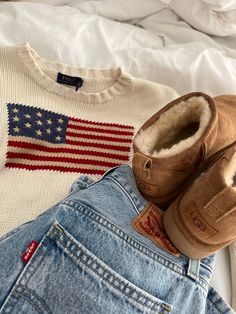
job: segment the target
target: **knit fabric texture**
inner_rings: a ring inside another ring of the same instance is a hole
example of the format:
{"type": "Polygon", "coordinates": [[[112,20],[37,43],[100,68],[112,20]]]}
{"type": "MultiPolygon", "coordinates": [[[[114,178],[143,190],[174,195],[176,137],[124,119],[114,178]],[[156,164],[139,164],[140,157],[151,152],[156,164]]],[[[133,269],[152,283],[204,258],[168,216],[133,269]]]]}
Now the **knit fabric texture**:
{"type": "Polygon", "coordinates": [[[130,163],[132,155],[131,149],[133,137],[145,121],[167,103],[179,96],[173,89],[163,85],[133,77],[120,68],[104,69],[90,69],[76,68],[63,64],[46,60],[41,57],[27,43],[18,46],[0,47],[0,184],[1,188],[0,201],[1,206],[0,227],[1,235],[25,222],[33,219],[48,208],[60,201],[67,195],[74,180],[82,174],[87,174],[97,180],[104,172],[113,167],[125,163],[130,163]],[[68,84],[62,84],[56,81],[60,72],[60,79],[69,79],[68,84]],[[74,77],[80,77],[76,81],[80,83],[81,87],[73,85],[74,77]]]}

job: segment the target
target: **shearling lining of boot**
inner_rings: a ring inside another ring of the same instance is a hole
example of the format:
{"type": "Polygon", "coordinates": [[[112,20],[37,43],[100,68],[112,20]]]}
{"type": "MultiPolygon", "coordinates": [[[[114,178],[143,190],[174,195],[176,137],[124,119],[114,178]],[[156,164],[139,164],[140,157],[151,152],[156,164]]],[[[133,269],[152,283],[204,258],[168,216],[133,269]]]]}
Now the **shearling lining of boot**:
{"type": "Polygon", "coordinates": [[[169,109],[169,110],[163,113],[158,120],[145,130],[140,130],[135,139],[135,143],[139,151],[149,156],[161,158],[173,156],[184,151],[194,145],[201,136],[209,123],[211,116],[211,112],[208,103],[202,96],[198,97],[192,97],[185,101],[182,101],[169,109]]]}
{"type": "Polygon", "coordinates": [[[232,186],[235,190],[236,188],[236,152],[235,152],[227,165],[224,170],[224,175],[226,184],[229,186],[232,186]]]}

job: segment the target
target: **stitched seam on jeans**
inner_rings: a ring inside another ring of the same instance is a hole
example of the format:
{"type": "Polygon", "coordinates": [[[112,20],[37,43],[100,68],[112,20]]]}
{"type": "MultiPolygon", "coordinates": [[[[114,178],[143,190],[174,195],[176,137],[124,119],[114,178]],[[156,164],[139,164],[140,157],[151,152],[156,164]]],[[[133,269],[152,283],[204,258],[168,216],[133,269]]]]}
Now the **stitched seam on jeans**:
{"type": "MultiPolygon", "coordinates": [[[[130,296],[129,296],[123,292],[120,288],[116,286],[111,282],[110,282],[105,278],[99,274],[99,272],[92,268],[87,264],[84,263],[82,259],[77,256],[68,248],[67,247],[65,248],[63,243],[62,243],[58,237],[57,236],[57,240],[61,243],[65,250],[67,250],[77,259],[81,262],[93,272],[97,274],[100,278],[106,282],[114,288],[119,291],[123,294],[126,295],[127,298],[131,299],[136,302],[141,304],[141,305],[150,309],[152,308],[152,306],[148,306],[146,303],[142,303],[141,301],[136,300],[130,296]]],[[[96,261],[92,258],[90,256],[90,259],[96,263],[96,261]]],[[[110,274],[108,270],[104,270],[112,276],[114,275],[110,274]]],[[[161,306],[161,304],[157,303],[158,306],[161,306]]],[[[116,278],[115,279],[116,281],[120,281],[116,278]]],[[[131,290],[135,291],[135,289],[133,289],[131,290]]],[[[100,267],[104,269],[104,268],[100,266],[100,267]]],[[[154,302],[152,301],[151,301],[149,302],[154,302]]],[[[145,298],[147,298],[146,296],[145,298]]]]}
{"type": "Polygon", "coordinates": [[[123,191],[130,201],[134,208],[136,213],[138,214],[140,213],[133,200],[130,196],[128,192],[121,186],[119,182],[110,177],[105,178],[110,180],[118,186],[121,191],[123,191]]]}
{"type": "Polygon", "coordinates": [[[14,295],[12,290],[15,288],[13,286],[13,288],[10,292],[5,299],[3,303],[0,308],[0,313],[3,313],[4,314],[5,311],[4,308],[7,307],[8,313],[10,309],[11,310],[10,314],[15,307],[18,301],[18,300],[14,295]],[[1,311],[3,311],[4,309],[4,312],[1,311]]]}
{"type": "MultiPolygon", "coordinates": [[[[104,180],[109,179],[107,180],[111,180],[116,184],[124,191],[129,194],[128,195],[128,196],[133,204],[138,211],[138,215],[140,212],[138,209],[141,205],[142,209],[144,205],[142,205],[142,203],[137,195],[137,191],[136,191],[131,187],[130,186],[126,181],[122,182],[120,180],[120,176],[113,175],[112,177],[108,176],[104,178],[104,180]]],[[[141,197],[143,196],[138,192],[141,197]]],[[[145,198],[142,199],[145,201],[145,198]]]]}
{"type": "MultiPolygon", "coordinates": [[[[126,288],[128,287],[131,291],[136,293],[137,295],[137,299],[136,299],[123,291],[112,282],[110,282],[95,269],[93,268],[86,262],[80,257],[76,255],[76,252],[72,251],[68,246],[63,243],[58,235],[54,233],[55,238],[61,243],[62,247],[74,256],[75,260],[79,260],[84,266],[88,268],[109,285],[110,285],[115,289],[119,291],[129,299],[131,299],[135,302],[153,311],[161,311],[160,313],[166,312],[166,311],[170,312],[171,308],[167,311],[168,306],[158,301],[154,301],[146,296],[141,293],[143,292],[138,292],[135,287],[132,287],[132,284],[123,282],[123,284],[126,288]],[[143,302],[139,300],[138,299],[139,295],[140,296],[146,301],[143,302]],[[153,304],[149,306],[149,305],[145,303],[148,302],[153,304]],[[163,309],[159,309],[159,307],[163,307],[163,309]]],[[[98,261],[96,261],[93,257],[88,255],[87,253],[82,250],[84,249],[79,247],[79,246],[62,231],[61,230],[61,234],[63,232],[63,236],[66,238],[68,242],[70,241],[77,247],[77,251],[79,251],[83,254],[95,264],[99,268],[103,269],[104,273],[108,273],[110,277],[114,278],[119,284],[122,284],[122,279],[118,278],[107,269],[100,265],[98,261]]]]}
{"type": "MultiPolygon", "coordinates": [[[[93,222],[97,223],[103,227],[110,231],[135,249],[139,251],[143,254],[166,267],[172,271],[178,274],[186,277],[187,270],[179,265],[170,260],[166,257],[161,255],[161,253],[156,253],[147,247],[146,247],[141,243],[137,240],[133,238],[113,223],[106,218],[99,215],[99,213],[95,212],[90,208],[77,200],[70,200],[63,202],[63,204],[78,212],[92,220],[93,222]],[[112,229],[108,227],[109,223],[112,227],[112,229]],[[94,220],[92,216],[96,217],[94,220]],[[105,225],[103,221],[107,223],[105,225]]],[[[198,283],[207,293],[208,285],[206,280],[199,275],[199,281],[195,283],[198,283]]]]}
{"type": "MultiPolygon", "coordinates": [[[[143,251],[144,250],[139,250],[139,248],[135,246],[135,244],[131,242],[133,242],[137,241],[131,237],[121,230],[120,229],[120,233],[124,233],[125,234],[124,238],[122,235],[115,232],[110,227],[109,229],[109,224],[104,226],[98,221],[96,221],[84,213],[82,212],[79,213],[85,217],[85,218],[90,220],[91,221],[90,223],[95,225],[102,230],[105,228],[111,235],[112,236],[118,237],[126,244],[132,247],[132,249],[137,250],[142,254],[150,258],[150,256],[143,251]]],[[[167,267],[172,271],[178,274],[179,275],[184,275],[184,270],[183,268],[183,273],[178,272],[180,271],[175,270],[175,267],[176,265],[173,266],[174,268],[169,267],[170,265],[168,260],[163,257],[156,256],[158,257],[156,259],[151,257],[151,258],[153,261],[158,263],[162,265],[160,266],[167,267]],[[163,260],[163,261],[161,260],[162,258],[163,260]]],[[[154,254],[158,255],[159,254],[153,253],[154,254]]],[[[111,225],[113,224],[111,223],[110,223],[111,225]]],[[[116,225],[115,228],[117,228],[116,225]]],[[[143,249],[146,250],[146,248],[143,249]]]]}
{"type": "Polygon", "coordinates": [[[212,302],[211,300],[207,298],[207,302],[208,302],[214,306],[221,314],[225,314],[225,312],[222,312],[222,311],[213,300],[212,302]]]}
{"type": "Polygon", "coordinates": [[[14,291],[13,293],[16,298],[22,297],[23,298],[27,301],[40,313],[45,313],[37,306],[39,305],[28,297],[28,296],[24,294],[24,290],[25,291],[29,293],[33,296],[33,298],[37,300],[38,303],[40,303],[41,306],[42,304],[43,310],[47,310],[47,313],[51,313],[50,309],[48,307],[44,301],[33,291],[20,284],[16,286],[16,290],[17,288],[21,288],[23,291],[23,293],[18,291],[14,291]]]}
{"type": "Polygon", "coordinates": [[[49,248],[51,248],[52,244],[48,247],[46,246],[42,246],[42,244],[45,239],[46,238],[43,238],[37,251],[35,252],[26,266],[27,267],[23,270],[24,272],[23,276],[19,279],[19,285],[25,286],[30,280],[38,270],[41,265],[48,254],[49,252],[49,248]],[[22,281],[25,281],[25,284],[22,283],[22,281]],[[43,251],[43,248],[47,249],[43,251]]]}
{"type": "Polygon", "coordinates": [[[135,239],[131,236],[126,233],[112,222],[111,223],[108,219],[101,216],[97,213],[93,212],[92,213],[90,208],[76,200],[76,202],[75,206],[70,204],[70,202],[75,202],[75,201],[69,201],[62,204],[66,205],[92,220],[94,222],[100,225],[113,233],[135,249],[157,262],[161,263],[163,266],[168,267],[172,270],[181,275],[185,276],[186,272],[185,268],[184,268],[170,260],[166,257],[162,256],[161,253],[156,253],[135,239]],[[111,227],[108,226],[111,225],[111,227]]]}
{"type": "MultiPolygon", "coordinates": [[[[9,295],[9,296],[13,295],[13,296],[17,297],[16,294],[20,295],[19,294],[19,292],[16,292],[15,289],[20,286],[20,287],[24,287],[26,291],[26,288],[23,283],[20,282],[25,281],[25,284],[27,284],[37,270],[38,266],[40,266],[45,257],[46,254],[44,253],[48,253],[48,249],[46,246],[46,251],[43,252],[44,254],[39,250],[43,248],[42,247],[41,245],[44,239],[44,236],[39,247],[30,260],[28,265],[24,268],[20,274],[16,284],[11,291],[9,295]],[[37,262],[38,254],[40,258],[41,256],[40,262],[37,262]],[[37,266],[32,267],[32,259],[35,265],[37,266]],[[29,269],[31,265],[32,269],[33,267],[33,271],[29,269]],[[33,260],[36,258],[36,261],[33,260]]],[[[14,309],[16,305],[16,304],[12,307],[12,305],[11,304],[12,309],[14,309]]],[[[47,307],[45,303],[46,309],[47,307]]],[[[52,243],[50,246],[51,247],[52,243]]]]}
{"type": "Polygon", "coordinates": [[[94,222],[100,225],[113,233],[135,249],[139,251],[149,257],[165,266],[171,267],[170,269],[181,275],[185,275],[186,273],[185,269],[171,261],[167,258],[163,256],[159,253],[156,253],[152,251],[148,248],[144,246],[137,240],[133,238],[118,227],[112,222],[111,222],[106,218],[99,216],[97,213],[91,212],[90,213],[91,209],[81,203],[77,201],[75,201],[79,203],[76,208],[72,207],[74,209],[75,209],[81,213],[81,214],[90,219],[94,222]],[[94,220],[92,216],[96,216],[94,220]],[[108,226],[111,225],[111,228],[108,226]],[[86,208],[83,207],[85,206],[86,208]]]}
{"type": "Polygon", "coordinates": [[[211,274],[213,273],[213,269],[207,264],[205,264],[205,263],[201,261],[200,263],[201,265],[209,270],[211,274]]]}
{"type": "MultiPolygon", "coordinates": [[[[26,266],[22,271],[19,276],[15,285],[12,289],[9,295],[15,295],[20,293],[14,290],[18,288],[16,287],[24,287],[25,290],[27,290],[23,283],[24,281],[26,285],[29,281],[38,270],[38,268],[44,260],[46,256],[49,252],[48,249],[50,249],[53,243],[47,246],[43,246],[43,241],[44,243],[46,236],[47,238],[47,233],[45,233],[40,242],[40,244],[36,251],[33,255],[30,260],[26,266]],[[45,249],[47,250],[43,250],[43,248],[45,249]]],[[[48,307],[47,306],[44,302],[46,308],[48,307]]],[[[12,307],[14,308],[16,304],[12,307]]]]}

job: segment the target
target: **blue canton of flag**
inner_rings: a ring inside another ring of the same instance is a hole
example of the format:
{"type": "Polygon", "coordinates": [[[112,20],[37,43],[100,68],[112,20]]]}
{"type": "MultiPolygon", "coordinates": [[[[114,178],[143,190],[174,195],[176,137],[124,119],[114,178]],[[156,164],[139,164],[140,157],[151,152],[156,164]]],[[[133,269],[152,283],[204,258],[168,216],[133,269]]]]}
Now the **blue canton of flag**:
{"type": "Polygon", "coordinates": [[[12,104],[7,104],[8,108],[9,118],[9,135],[16,136],[21,136],[30,137],[36,139],[53,143],[65,143],[66,135],[66,130],[68,122],[68,117],[63,115],[40,109],[34,107],[26,106],[18,104],[12,104]]]}

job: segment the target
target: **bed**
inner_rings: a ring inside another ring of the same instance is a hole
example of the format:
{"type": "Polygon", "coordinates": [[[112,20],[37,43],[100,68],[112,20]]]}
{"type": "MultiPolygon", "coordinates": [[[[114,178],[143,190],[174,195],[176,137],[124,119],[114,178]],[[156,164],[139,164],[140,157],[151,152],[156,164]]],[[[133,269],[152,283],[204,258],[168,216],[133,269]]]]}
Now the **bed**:
{"type": "MultiPolygon", "coordinates": [[[[15,2],[0,1],[0,45],[14,45],[28,42],[43,57],[80,67],[106,67],[121,66],[132,75],[164,84],[173,88],[181,95],[193,91],[201,91],[213,96],[224,94],[236,94],[236,0],[230,0],[134,0],[130,1],[122,0],[47,0],[26,2],[19,1],[15,2]]],[[[236,307],[236,296],[232,292],[232,284],[236,279],[236,275],[231,278],[229,252],[227,248],[217,253],[215,269],[211,283],[227,302],[236,307]]]]}

